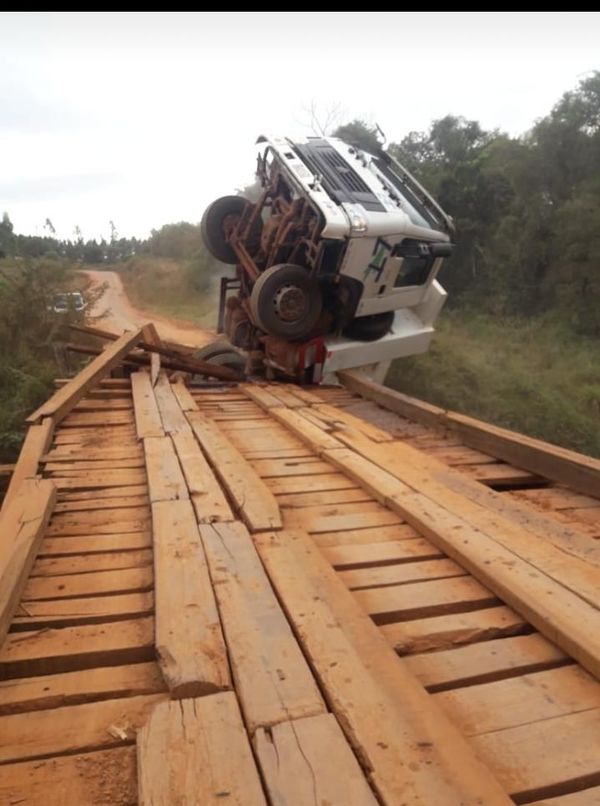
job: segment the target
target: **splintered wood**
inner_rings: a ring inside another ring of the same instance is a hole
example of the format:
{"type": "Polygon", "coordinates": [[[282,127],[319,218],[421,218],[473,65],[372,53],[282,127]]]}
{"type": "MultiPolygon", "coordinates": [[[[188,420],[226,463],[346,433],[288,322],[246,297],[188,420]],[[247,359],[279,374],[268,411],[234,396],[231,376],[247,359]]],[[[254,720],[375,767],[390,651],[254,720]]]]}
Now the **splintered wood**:
{"type": "Polygon", "coordinates": [[[9,804],[186,806],[268,804],[272,806],[399,806],[475,806],[516,803],[561,806],[600,803],[600,593],[600,478],[595,461],[496,429],[392,392],[352,373],[343,373],[349,386],[308,389],[273,383],[196,387],[164,372],[172,362],[190,367],[196,359],[163,344],[148,325],[140,332],[112,338],[107,349],[35,413],[1,514],[0,594],[0,802],[9,804]],[[107,378],[107,373],[128,354],[149,364],[129,378],[107,378]],[[164,356],[163,368],[129,351],[134,343],[164,356]]]}

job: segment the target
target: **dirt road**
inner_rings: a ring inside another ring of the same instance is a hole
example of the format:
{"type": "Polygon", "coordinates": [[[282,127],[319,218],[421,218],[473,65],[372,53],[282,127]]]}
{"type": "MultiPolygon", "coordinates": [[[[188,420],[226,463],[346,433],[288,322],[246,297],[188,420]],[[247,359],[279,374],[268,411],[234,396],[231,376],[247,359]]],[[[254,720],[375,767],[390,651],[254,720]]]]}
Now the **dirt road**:
{"type": "Polygon", "coordinates": [[[214,332],[197,327],[191,323],[174,320],[136,308],[130,303],[119,275],[115,272],[87,270],[83,272],[91,279],[92,288],[107,285],[106,290],[88,313],[90,319],[96,320],[97,326],[120,333],[125,329],[145,324],[150,321],[154,322],[160,335],[165,339],[191,346],[201,346],[215,338],[214,332]]]}

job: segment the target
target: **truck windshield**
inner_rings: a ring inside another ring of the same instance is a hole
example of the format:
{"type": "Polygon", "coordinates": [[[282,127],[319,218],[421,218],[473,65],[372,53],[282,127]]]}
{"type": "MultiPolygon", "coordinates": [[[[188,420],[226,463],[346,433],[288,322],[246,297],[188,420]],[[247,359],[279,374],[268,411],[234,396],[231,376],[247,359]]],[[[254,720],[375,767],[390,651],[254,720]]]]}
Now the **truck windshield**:
{"type": "Polygon", "coordinates": [[[414,224],[439,231],[447,231],[447,225],[441,216],[436,215],[435,211],[425,198],[421,198],[416,185],[408,175],[400,177],[387,162],[378,157],[373,157],[373,163],[385,180],[389,190],[391,184],[393,196],[414,224]]]}

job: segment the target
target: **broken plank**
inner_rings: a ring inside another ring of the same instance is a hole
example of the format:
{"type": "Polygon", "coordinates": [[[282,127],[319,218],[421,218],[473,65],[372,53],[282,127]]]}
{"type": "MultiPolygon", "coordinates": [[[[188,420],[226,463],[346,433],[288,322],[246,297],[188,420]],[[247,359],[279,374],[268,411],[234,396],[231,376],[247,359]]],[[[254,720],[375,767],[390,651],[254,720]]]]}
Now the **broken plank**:
{"type": "Polygon", "coordinates": [[[236,509],[253,532],[271,528],[281,528],[281,518],[278,505],[274,496],[251,466],[217,426],[198,412],[188,412],[187,416],[196,436],[208,458],[209,462],[233,501],[236,509]]]}
{"type": "Polygon", "coordinates": [[[164,501],[152,505],[155,579],[156,623],[156,649],[159,663],[173,697],[177,698],[198,696],[230,687],[230,680],[227,655],[220,622],[192,505],[189,501],[164,501]]]}
{"type": "Polygon", "coordinates": [[[152,503],[167,500],[188,499],[189,495],[187,486],[170,437],[149,437],[144,439],[144,447],[148,482],[150,498],[152,503]]]}
{"type": "Polygon", "coordinates": [[[0,533],[2,537],[2,551],[0,555],[0,647],[3,642],[9,629],[10,623],[25,588],[30,571],[33,565],[56,498],[56,490],[52,482],[47,480],[25,479],[21,482],[19,490],[0,515],[0,533]]]}
{"type": "Polygon", "coordinates": [[[43,417],[48,416],[52,417],[54,424],[60,422],[63,418],[86,393],[92,386],[110,372],[141,339],[141,329],[131,332],[126,332],[103,352],[94,359],[76,376],[60,389],[45,403],[27,418],[27,422],[34,423],[43,417]]]}
{"type": "Polygon", "coordinates": [[[137,736],[139,797],[140,806],[179,804],[190,806],[219,806],[225,800],[233,806],[267,806],[248,739],[236,700],[235,693],[231,692],[175,702],[166,702],[158,704],[137,736]]]}
{"type": "Polygon", "coordinates": [[[221,616],[236,688],[250,733],[258,727],[265,727],[285,720],[325,712],[325,707],[311,673],[274,593],[246,528],[238,522],[199,527],[209,564],[211,577],[221,616]]]}
{"type": "Polygon", "coordinates": [[[460,804],[467,803],[508,804],[508,799],[490,772],[479,761],[464,739],[388,645],[377,629],[305,534],[285,532],[257,535],[254,539],[265,566],[332,708],[355,751],[370,771],[370,779],[380,799],[386,803],[460,804]]]}
{"type": "Polygon", "coordinates": [[[436,616],[382,625],[380,629],[385,637],[394,648],[401,655],[447,649],[463,645],[521,634],[530,630],[529,625],[517,614],[506,606],[496,606],[463,613],[436,616]]]}
{"type": "Polygon", "coordinates": [[[0,681],[0,715],[19,713],[26,711],[50,709],[106,699],[156,693],[166,690],[166,686],[156,662],[148,662],[122,666],[94,668],[81,671],[72,671],[59,674],[0,681]]]}
{"type": "Polygon", "coordinates": [[[40,759],[63,754],[118,746],[135,741],[136,729],[143,725],[153,707],[166,699],[163,693],[70,706],[62,708],[9,715],[0,717],[0,730],[3,740],[0,750],[0,764],[23,759],[40,759]]]}
{"type": "Polygon", "coordinates": [[[182,431],[189,431],[190,427],[185,416],[173,391],[170,383],[164,371],[159,376],[154,389],[154,393],[162,422],[164,431],[169,434],[173,434],[182,431]]]}
{"type": "Polygon", "coordinates": [[[23,482],[27,478],[36,476],[38,472],[38,466],[43,456],[49,448],[52,441],[54,426],[52,419],[48,417],[43,419],[41,424],[30,426],[24,440],[6,492],[2,504],[1,510],[5,510],[8,505],[18,493],[23,482]]]}
{"type": "Polygon", "coordinates": [[[343,804],[347,806],[376,806],[377,801],[333,714],[322,714],[316,716],[283,722],[268,729],[258,729],[254,738],[255,751],[265,782],[270,801],[275,806],[289,806],[293,804],[343,804]]]}
{"type": "Polygon", "coordinates": [[[196,514],[198,522],[203,523],[234,520],[234,516],[225,496],[192,431],[188,430],[175,433],[171,436],[183,472],[196,514]]]}
{"type": "Polygon", "coordinates": [[[118,665],[154,660],[154,623],[152,617],[131,620],[42,630],[35,632],[17,632],[9,634],[0,653],[0,680],[18,676],[25,677],[41,674],[56,673],[100,666],[118,665]]]}

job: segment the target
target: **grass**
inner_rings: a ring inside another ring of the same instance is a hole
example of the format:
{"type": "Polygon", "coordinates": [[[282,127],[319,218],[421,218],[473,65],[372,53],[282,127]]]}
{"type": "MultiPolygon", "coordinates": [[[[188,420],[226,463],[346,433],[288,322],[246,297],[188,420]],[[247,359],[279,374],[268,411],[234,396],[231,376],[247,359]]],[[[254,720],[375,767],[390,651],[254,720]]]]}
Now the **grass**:
{"type": "Polygon", "coordinates": [[[131,303],[136,307],[179,320],[184,320],[203,327],[211,327],[216,326],[219,276],[200,289],[191,272],[189,265],[179,261],[149,256],[136,257],[124,264],[111,265],[106,267],[119,272],[131,303]]]}
{"type": "Polygon", "coordinates": [[[600,457],[600,345],[598,341],[577,336],[562,322],[551,319],[501,319],[455,310],[441,316],[429,353],[395,361],[385,381],[391,387],[434,404],[479,418],[593,456],[600,457]]]}

